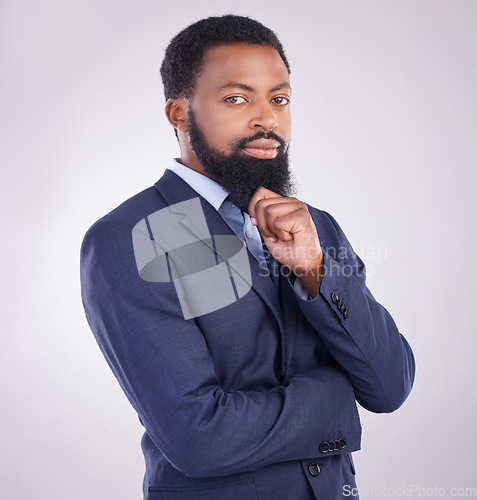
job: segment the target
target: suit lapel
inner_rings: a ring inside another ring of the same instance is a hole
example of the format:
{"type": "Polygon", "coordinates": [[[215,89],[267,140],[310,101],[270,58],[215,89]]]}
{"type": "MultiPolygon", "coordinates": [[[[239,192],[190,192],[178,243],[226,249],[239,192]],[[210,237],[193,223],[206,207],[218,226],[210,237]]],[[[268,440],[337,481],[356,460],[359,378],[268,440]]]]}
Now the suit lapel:
{"type": "MultiPolygon", "coordinates": [[[[166,170],[163,176],[155,185],[156,188],[166,201],[169,206],[171,206],[189,199],[199,197],[205,217],[211,235],[236,235],[233,231],[211,204],[188,185],[185,181],[170,170],[166,170]]],[[[276,319],[279,326],[282,338],[283,338],[284,329],[281,304],[273,282],[260,266],[254,256],[247,250],[249,259],[251,275],[251,286],[272,311],[276,319]]],[[[194,214],[184,214],[184,218],[179,222],[183,225],[190,231],[198,236],[198,239],[203,239],[197,234],[194,214]]],[[[245,276],[237,269],[233,269],[242,276],[245,281],[249,282],[249,277],[245,276]]],[[[217,253],[223,260],[227,261],[227,256],[222,256],[218,251],[217,253]]],[[[211,251],[217,251],[212,246],[211,251]]]]}

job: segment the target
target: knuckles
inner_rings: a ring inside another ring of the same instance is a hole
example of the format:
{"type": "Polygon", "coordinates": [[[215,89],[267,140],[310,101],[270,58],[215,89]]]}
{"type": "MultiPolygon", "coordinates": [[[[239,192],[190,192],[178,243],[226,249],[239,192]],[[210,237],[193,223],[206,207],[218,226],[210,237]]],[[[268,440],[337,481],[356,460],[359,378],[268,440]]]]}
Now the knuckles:
{"type": "Polygon", "coordinates": [[[273,205],[268,205],[263,208],[265,209],[263,209],[266,216],[273,216],[273,215],[276,211],[273,205]]]}
{"type": "MultiPolygon", "coordinates": [[[[259,228],[268,236],[267,225],[271,230],[283,232],[290,223],[283,220],[286,215],[294,214],[294,220],[300,224],[307,226],[312,220],[306,204],[295,197],[282,197],[262,186],[256,190],[254,196],[259,198],[255,203],[251,215],[257,217],[259,228]],[[272,193],[281,199],[281,203],[277,203],[273,198],[260,197],[263,193],[272,193]],[[284,213],[284,205],[290,203],[289,213],[284,213]],[[287,202],[283,203],[284,199],[287,202]]],[[[250,204],[253,205],[253,199],[250,204]]]]}

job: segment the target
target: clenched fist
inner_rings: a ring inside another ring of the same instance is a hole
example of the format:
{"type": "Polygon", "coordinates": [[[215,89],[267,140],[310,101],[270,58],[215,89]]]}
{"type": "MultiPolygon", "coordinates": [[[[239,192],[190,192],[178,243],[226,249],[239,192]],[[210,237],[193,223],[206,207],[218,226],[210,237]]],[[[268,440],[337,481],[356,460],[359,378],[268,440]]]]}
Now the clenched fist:
{"type": "Polygon", "coordinates": [[[252,196],[248,209],[252,224],[258,227],[269,251],[277,261],[291,269],[302,282],[312,297],[316,297],[319,281],[322,275],[323,255],[315,225],[305,203],[293,197],[283,197],[264,187],[259,187],[252,196]]]}

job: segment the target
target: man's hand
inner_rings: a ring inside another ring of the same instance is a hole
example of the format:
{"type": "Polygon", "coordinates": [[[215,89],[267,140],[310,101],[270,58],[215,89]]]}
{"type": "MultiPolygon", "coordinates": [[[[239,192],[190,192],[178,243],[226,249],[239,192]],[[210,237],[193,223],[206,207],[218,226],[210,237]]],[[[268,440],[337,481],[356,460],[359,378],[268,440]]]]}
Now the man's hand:
{"type": "Polygon", "coordinates": [[[315,225],[308,211],[306,204],[293,197],[283,197],[264,187],[259,187],[252,196],[248,209],[252,224],[257,226],[270,252],[277,261],[291,269],[302,282],[312,297],[316,297],[319,281],[322,275],[323,255],[315,225]]]}

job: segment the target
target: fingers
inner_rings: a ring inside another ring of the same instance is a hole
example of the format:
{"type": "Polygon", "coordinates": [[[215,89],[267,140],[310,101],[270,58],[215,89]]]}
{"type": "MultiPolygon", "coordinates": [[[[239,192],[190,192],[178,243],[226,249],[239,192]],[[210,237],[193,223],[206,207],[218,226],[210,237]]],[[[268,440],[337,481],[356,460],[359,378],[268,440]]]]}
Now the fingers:
{"type": "Polygon", "coordinates": [[[306,226],[309,216],[308,212],[301,202],[284,202],[257,208],[257,224],[263,236],[268,238],[272,241],[276,241],[277,238],[282,241],[288,241],[292,240],[294,234],[303,230],[306,226]]]}
{"type": "Polygon", "coordinates": [[[295,234],[305,230],[309,221],[309,215],[307,209],[297,204],[293,205],[298,205],[295,211],[285,213],[285,215],[274,218],[269,225],[271,225],[272,237],[274,236],[281,241],[289,241],[293,239],[295,234]]]}
{"type": "Polygon", "coordinates": [[[262,199],[273,198],[282,198],[281,196],[274,192],[262,186],[258,187],[250,199],[248,208],[248,212],[251,219],[256,219],[256,205],[258,201],[262,199]]]}
{"type": "Polygon", "coordinates": [[[306,204],[293,197],[283,197],[265,188],[259,187],[253,195],[249,204],[249,213],[252,223],[257,226],[266,243],[269,250],[279,262],[293,270],[302,273],[311,273],[315,284],[318,270],[322,264],[323,257],[320,243],[315,225],[306,204]]]}
{"type": "Polygon", "coordinates": [[[310,219],[309,213],[305,204],[295,198],[289,197],[282,197],[271,191],[265,188],[259,188],[254,194],[249,205],[249,213],[252,223],[258,227],[263,237],[274,243],[278,239],[282,241],[289,241],[293,239],[293,234],[305,229],[310,219]]]}

